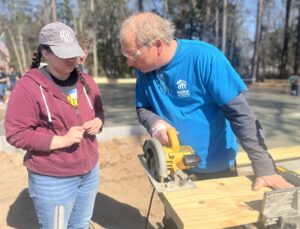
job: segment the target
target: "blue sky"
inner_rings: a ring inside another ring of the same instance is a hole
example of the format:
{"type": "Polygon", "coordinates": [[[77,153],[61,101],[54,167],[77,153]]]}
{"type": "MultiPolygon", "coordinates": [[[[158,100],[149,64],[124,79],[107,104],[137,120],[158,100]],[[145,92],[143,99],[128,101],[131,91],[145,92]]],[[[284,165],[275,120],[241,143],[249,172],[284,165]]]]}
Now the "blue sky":
{"type": "Polygon", "coordinates": [[[253,40],[254,40],[255,34],[256,24],[257,6],[257,0],[242,0],[244,7],[244,27],[249,33],[250,39],[253,40]]]}
{"type": "MultiPolygon", "coordinates": [[[[244,22],[243,26],[244,26],[245,30],[248,31],[248,35],[251,40],[254,40],[256,25],[257,4],[258,0],[227,0],[229,1],[236,2],[236,3],[241,5],[242,7],[242,14],[244,22]]],[[[162,7],[161,0],[147,0],[149,1],[144,1],[144,2],[149,4],[145,4],[145,9],[154,7],[153,3],[155,3],[156,7],[162,7]]],[[[278,9],[282,8],[283,0],[274,0],[276,8],[278,9]]],[[[138,0],[130,0],[129,3],[129,8],[136,7],[137,1],[138,0]]],[[[40,4],[40,1],[36,0],[30,0],[32,4],[33,3],[36,4],[40,4]]],[[[70,0],[71,3],[75,3],[75,0],[70,0]]],[[[57,2],[61,1],[63,0],[57,0],[59,1],[57,2]]]]}
{"type": "MultiPolygon", "coordinates": [[[[242,1],[242,2],[244,6],[244,28],[249,32],[249,36],[251,40],[254,40],[255,34],[256,25],[257,9],[257,4],[258,0],[235,0],[236,2],[242,1]]],[[[280,24],[284,23],[285,11],[285,1],[281,0],[274,0],[273,4],[271,7],[271,23],[274,24],[280,24]]],[[[267,7],[264,5],[264,6],[262,7],[267,7]]],[[[265,4],[265,1],[264,0],[264,4],[265,4]]]]}

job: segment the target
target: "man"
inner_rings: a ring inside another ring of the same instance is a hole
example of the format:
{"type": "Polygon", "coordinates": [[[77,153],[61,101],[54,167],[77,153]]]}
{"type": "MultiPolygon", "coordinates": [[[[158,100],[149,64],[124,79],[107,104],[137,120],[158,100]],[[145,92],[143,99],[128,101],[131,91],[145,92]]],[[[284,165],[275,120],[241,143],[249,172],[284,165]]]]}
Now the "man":
{"type": "Polygon", "coordinates": [[[0,105],[4,105],[6,101],[6,92],[8,80],[8,76],[6,72],[5,73],[5,68],[4,66],[0,66],[0,105]]]}
{"type": "Polygon", "coordinates": [[[9,78],[10,85],[9,86],[11,91],[13,89],[16,83],[21,77],[21,73],[12,66],[10,69],[10,73],[8,74],[9,78]]]}
{"type": "Polygon", "coordinates": [[[267,150],[262,129],[256,117],[251,110],[246,101],[244,94],[246,86],[220,50],[206,43],[197,41],[174,39],[174,26],[168,21],[152,13],[140,13],[128,18],[122,25],[120,33],[120,42],[123,55],[127,58],[127,65],[135,68],[137,77],[136,90],[136,104],[139,121],[146,127],[149,133],[165,145],[169,144],[166,129],[171,126],[177,130],[181,144],[192,146],[202,160],[201,164],[188,172],[193,174],[198,179],[205,179],[232,176],[236,175],[235,166],[235,159],[237,151],[236,135],[251,160],[253,169],[256,179],[253,186],[253,190],[258,190],[265,185],[275,189],[294,187],[276,173],[273,161],[267,150]]]}
{"type": "Polygon", "coordinates": [[[89,70],[84,66],[88,56],[90,42],[89,44],[89,41],[85,34],[81,34],[76,36],[80,46],[84,52],[84,55],[79,57],[78,60],[78,65],[81,71],[85,73],[89,73],[89,70]]]}

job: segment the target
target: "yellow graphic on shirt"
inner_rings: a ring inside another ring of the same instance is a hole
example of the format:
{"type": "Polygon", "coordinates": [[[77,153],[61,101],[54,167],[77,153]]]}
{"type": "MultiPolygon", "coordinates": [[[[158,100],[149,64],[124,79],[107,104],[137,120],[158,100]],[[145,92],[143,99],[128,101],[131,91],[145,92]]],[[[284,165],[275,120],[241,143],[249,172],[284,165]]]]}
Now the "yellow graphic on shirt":
{"type": "Polygon", "coordinates": [[[69,95],[67,97],[68,100],[73,107],[78,108],[78,103],[77,94],[77,90],[75,87],[73,90],[72,88],[69,92],[69,95]]]}

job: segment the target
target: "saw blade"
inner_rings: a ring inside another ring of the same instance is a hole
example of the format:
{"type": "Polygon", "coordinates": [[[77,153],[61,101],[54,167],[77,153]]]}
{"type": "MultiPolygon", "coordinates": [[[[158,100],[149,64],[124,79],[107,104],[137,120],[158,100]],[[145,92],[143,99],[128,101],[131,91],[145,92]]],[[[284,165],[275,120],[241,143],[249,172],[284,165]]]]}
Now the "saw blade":
{"type": "Polygon", "coordinates": [[[166,157],[165,153],[161,144],[157,139],[153,138],[149,140],[145,141],[143,148],[144,154],[144,156],[146,160],[147,166],[152,177],[159,182],[163,182],[166,177],[167,179],[167,172],[166,157]]]}

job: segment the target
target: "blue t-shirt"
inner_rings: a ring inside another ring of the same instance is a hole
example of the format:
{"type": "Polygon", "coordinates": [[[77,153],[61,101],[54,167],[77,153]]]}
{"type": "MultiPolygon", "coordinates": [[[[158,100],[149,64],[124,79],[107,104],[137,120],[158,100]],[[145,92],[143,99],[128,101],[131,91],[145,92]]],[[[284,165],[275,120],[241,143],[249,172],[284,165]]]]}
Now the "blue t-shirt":
{"type": "Polygon", "coordinates": [[[191,145],[203,162],[193,170],[196,172],[214,172],[221,171],[230,167],[234,162],[237,150],[237,142],[228,122],[220,108],[229,102],[246,89],[246,86],[221,51],[214,47],[201,41],[185,40],[177,39],[178,46],[175,54],[171,61],[166,65],[159,69],[148,73],[143,73],[137,70],[136,99],[136,107],[150,107],[155,113],[168,122],[177,129],[179,140],[182,145],[191,145]]]}

